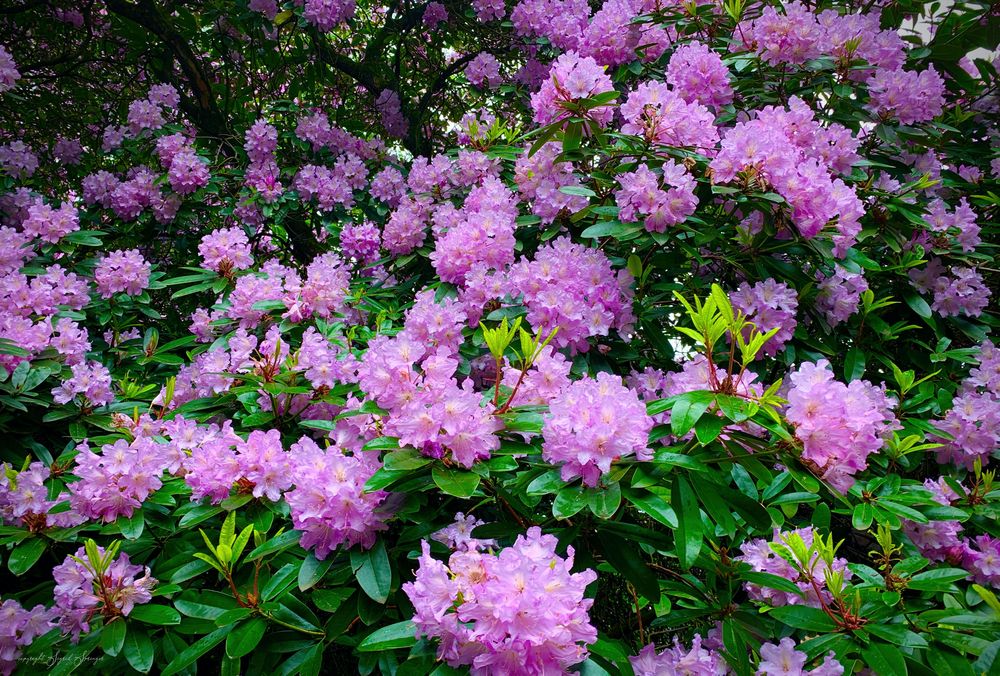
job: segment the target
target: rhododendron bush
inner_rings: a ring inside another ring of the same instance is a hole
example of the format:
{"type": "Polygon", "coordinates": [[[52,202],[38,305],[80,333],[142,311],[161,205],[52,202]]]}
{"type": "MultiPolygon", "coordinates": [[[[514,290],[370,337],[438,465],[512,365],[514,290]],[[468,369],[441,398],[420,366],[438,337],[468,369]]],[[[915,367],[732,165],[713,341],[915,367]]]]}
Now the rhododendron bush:
{"type": "Polygon", "coordinates": [[[989,3],[850,2],[494,0],[372,3],[361,0],[13,2],[0,15],[0,673],[79,673],[690,674],[980,674],[1000,672],[1000,493],[993,480],[1000,439],[1000,349],[996,346],[1000,183],[999,17],[989,3]]]}

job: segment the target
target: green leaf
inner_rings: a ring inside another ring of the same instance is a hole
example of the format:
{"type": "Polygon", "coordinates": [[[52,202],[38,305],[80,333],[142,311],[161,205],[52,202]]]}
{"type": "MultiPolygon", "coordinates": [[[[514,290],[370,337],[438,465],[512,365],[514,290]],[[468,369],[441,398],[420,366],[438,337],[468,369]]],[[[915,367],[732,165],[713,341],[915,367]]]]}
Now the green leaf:
{"type": "Polygon", "coordinates": [[[683,437],[691,430],[715,399],[715,393],[703,391],[692,391],[684,394],[677,398],[671,410],[671,417],[670,421],[672,433],[677,437],[683,437]]]}
{"type": "Polygon", "coordinates": [[[370,598],[381,604],[385,603],[389,595],[392,578],[392,572],[388,556],[383,539],[378,539],[374,547],[365,551],[352,550],[350,554],[352,569],[361,587],[370,598]]]}
{"type": "Polygon", "coordinates": [[[310,552],[303,561],[300,567],[298,577],[298,586],[301,591],[306,591],[316,585],[324,577],[331,567],[333,563],[333,558],[327,558],[323,561],[320,561],[310,552]]]}
{"type": "Polygon", "coordinates": [[[336,589],[322,589],[314,590],[311,595],[311,599],[318,609],[328,613],[335,613],[344,602],[353,595],[354,590],[350,588],[340,588],[336,589]]]}
{"type": "Polygon", "coordinates": [[[35,537],[25,540],[18,544],[10,554],[7,562],[7,566],[11,573],[17,576],[22,575],[32,568],[39,559],[46,548],[46,542],[40,538],[35,537]]]}
{"type": "Polygon", "coordinates": [[[245,656],[255,649],[260,642],[267,628],[267,622],[263,619],[258,617],[240,625],[231,631],[226,638],[226,654],[231,658],[235,659],[245,656]]]}
{"type": "Polygon", "coordinates": [[[367,636],[357,646],[358,652],[377,652],[410,647],[416,644],[416,627],[412,621],[406,620],[378,629],[367,636]]]}
{"type": "Polygon", "coordinates": [[[845,358],[844,375],[846,381],[849,382],[860,379],[864,373],[866,365],[866,360],[865,353],[857,347],[853,347],[848,350],[845,358]]]}
{"type": "Polygon", "coordinates": [[[801,605],[788,605],[775,608],[770,613],[775,619],[794,628],[800,629],[810,632],[830,632],[836,630],[836,625],[830,617],[820,609],[801,605]]]}
{"type": "Polygon", "coordinates": [[[954,568],[939,568],[920,573],[910,578],[907,584],[907,588],[911,590],[924,591],[949,591],[954,582],[968,577],[968,572],[962,569],[954,568]]]}
{"type": "Polygon", "coordinates": [[[143,604],[135,607],[130,614],[128,618],[149,624],[158,625],[176,625],[181,623],[181,616],[179,612],[172,607],[163,605],[153,604],[143,604]]]}
{"type": "Polygon", "coordinates": [[[133,514],[131,518],[119,517],[116,523],[119,527],[121,533],[127,540],[136,540],[141,536],[144,530],[144,518],[142,509],[138,509],[133,514]]]}
{"type": "Polygon", "coordinates": [[[142,673],[148,673],[153,664],[154,656],[154,647],[147,633],[143,629],[132,626],[126,634],[123,649],[125,658],[134,669],[142,673]]]}
{"type": "Polygon", "coordinates": [[[726,422],[723,418],[716,415],[709,415],[707,416],[702,416],[694,426],[696,436],[698,440],[702,445],[706,445],[718,438],[726,422]]]}
{"type": "Polygon", "coordinates": [[[298,545],[301,534],[295,530],[286,532],[280,534],[251,551],[244,561],[248,562],[253,561],[259,558],[273,554],[298,545]]]}
{"type": "Polygon", "coordinates": [[[644,491],[631,490],[626,493],[627,499],[640,510],[669,528],[676,529],[678,525],[677,517],[674,511],[666,501],[658,495],[650,493],[644,495],[644,491]]]}
{"type": "Polygon", "coordinates": [[[754,571],[748,571],[740,575],[740,577],[750,583],[792,594],[800,595],[801,591],[798,586],[788,579],[774,574],[754,571]]]}
{"type": "Polygon", "coordinates": [[[588,227],[581,233],[581,237],[591,239],[609,236],[611,237],[620,238],[630,235],[635,235],[643,230],[643,226],[637,223],[625,224],[615,220],[609,221],[602,221],[588,227]]]}
{"type": "Polygon", "coordinates": [[[689,569],[693,564],[701,550],[703,542],[703,526],[697,499],[688,481],[678,473],[674,479],[671,494],[671,505],[678,519],[678,527],[675,533],[675,548],[681,568],[685,570],[689,569]]]}
{"type": "Polygon", "coordinates": [[[874,511],[870,503],[865,502],[855,505],[852,516],[852,525],[856,530],[865,531],[870,527],[874,518],[874,511]]]}
{"type": "Polygon", "coordinates": [[[588,495],[578,486],[567,486],[559,491],[553,501],[552,513],[555,518],[560,519],[566,519],[575,515],[588,504],[588,495]]]}
{"type": "Polygon", "coordinates": [[[586,493],[588,499],[587,503],[592,513],[602,519],[610,519],[617,511],[621,503],[621,488],[617,481],[607,486],[589,489],[586,493]]]}
{"type": "Polygon", "coordinates": [[[203,637],[179,653],[166,667],[160,676],[171,676],[185,669],[196,662],[199,658],[224,640],[231,631],[231,627],[227,626],[218,629],[203,637]]]}
{"type": "Polygon", "coordinates": [[[590,189],[582,186],[566,185],[558,188],[559,192],[569,195],[588,197],[595,197],[596,193],[590,189]]]}
{"type": "Polygon", "coordinates": [[[866,665],[875,673],[881,676],[906,676],[907,672],[906,663],[902,653],[895,647],[885,644],[873,642],[868,648],[862,651],[862,656],[866,665]]]}
{"type": "Polygon", "coordinates": [[[111,656],[117,656],[123,648],[126,635],[126,622],[120,618],[115,618],[109,623],[105,624],[101,631],[101,647],[105,653],[111,656]]]}
{"type": "Polygon", "coordinates": [[[907,292],[903,294],[904,302],[919,316],[926,319],[932,317],[932,310],[929,304],[920,296],[912,292],[907,292]]]}
{"type": "Polygon", "coordinates": [[[447,468],[440,466],[435,466],[432,471],[432,477],[434,482],[444,493],[462,498],[468,498],[473,495],[481,480],[481,476],[473,472],[447,468]]]}
{"type": "Polygon", "coordinates": [[[632,584],[639,593],[652,603],[657,603],[660,598],[659,582],[642,557],[641,550],[618,535],[605,531],[598,531],[598,538],[602,546],[603,552],[607,562],[632,584]]]}
{"type": "MultiPolygon", "coordinates": [[[[174,601],[176,608],[186,616],[198,619],[212,621],[212,623],[235,606],[235,600],[231,597],[227,597],[227,605],[222,606],[190,600],[190,598],[179,598],[174,601]]],[[[199,595],[194,598],[204,598],[199,595]]]]}
{"type": "Polygon", "coordinates": [[[891,643],[907,648],[924,648],[928,647],[928,643],[924,638],[900,624],[885,624],[873,622],[865,625],[865,629],[870,633],[883,639],[891,643]]]}
{"type": "Polygon", "coordinates": [[[383,465],[386,470],[393,471],[412,470],[417,469],[433,462],[433,459],[425,456],[415,449],[408,448],[387,453],[383,459],[383,465]]]}

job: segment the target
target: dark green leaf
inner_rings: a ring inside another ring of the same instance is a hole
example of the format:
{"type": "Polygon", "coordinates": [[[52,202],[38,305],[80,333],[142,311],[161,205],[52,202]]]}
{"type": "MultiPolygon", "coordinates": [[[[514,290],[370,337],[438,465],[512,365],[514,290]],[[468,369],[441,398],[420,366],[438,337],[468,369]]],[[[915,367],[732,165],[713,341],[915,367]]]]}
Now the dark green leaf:
{"type": "Polygon", "coordinates": [[[673,434],[677,437],[683,437],[691,430],[715,399],[715,393],[700,391],[692,391],[684,394],[677,398],[671,410],[670,424],[673,434]]]}
{"type": "Polygon", "coordinates": [[[364,551],[352,550],[350,554],[352,568],[361,587],[370,598],[381,604],[385,603],[389,594],[392,577],[392,573],[388,556],[383,540],[379,538],[371,549],[364,551]]]}
{"type": "Polygon", "coordinates": [[[46,542],[40,538],[35,537],[23,541],[15,547],[10,554],[7,562],[7,566],[11,573],[18,576],[22,575],[32,568],[39,559],[46,548],[46,542]]]}
{"type": "Polygon", "coordinates": [[[303,561],[300,567],[298,577],[298,586],[301,591],[305,591],[315,586],[329,570],[333,563],[333,558],[328,556],[324,561],[320,561],[310,552],[303,561]]]}
{"type": "Polygon", "coordinates": [[[101,647],[105,653],[111,656],[117,656],[123,648],[126,635],[126,622],[120,618],[115,618],[109,623],[105,624],[101,630],[101,647]]]}
{"type": "Polygon", "coordinates": [[[777,620],[794,628],[812,632],[828,632],[836,630],[836,625],[830,617],[820,609],[801,605],[788,605],[775,608],[771,611],[771,615],[777,620]]]}
{"type": "Polygon", "coordinates": [[[435,466],[432,471],[432,477],[435,484],[445,493],[462,498],[471,497],[475,492],[481,480],[480,475],[473,472],[448,468],[441,466],[435,466]]]}
{"type": "Polygon", "coordinates": [[[257,617],[237,626],[226,636],[226,654],[232,658],[239,658],[245,656],[255,649],[260,642],[267,628],[267,623],[264,619],[257,617]]]}
{"type": "Polygon", "coordinates": [[[687,570],[693,565],[701,550],[703,542],[703,526],[697,499],[688,481],[682,476],[678,474],[674,479],[671,496],[671,505],[678,519],[678,527],[675,532],[676,546],[676,552],[681,568],[687,570]]]}
{"type": "Polygon", "coordinates": [[[377,652],[410,647],[416,644],[416,626],[412,621],[408,620],[381,628],[371,633],[361,641],[357,648],[358,652],[377,652]]]}
{"type": "Polygon", "coordinates": [[[658,602],[660,597],[659,581],[642,558],[641,550],[637,547],[631,545],[624,539],[605,530],[598,532],[598,538],[601,544],[606,560],[648,600],[654,603],[658,602]]]}
{"type": "Polygon", "coordinates": [[[147,673],[151,669],[154,658],[154,649],[148,634],[142,629],[134,626],[129,628],[125,638],[123,649],[124,655],[129,664],[136,670],[142,673],[147,673]]]}
{"type": "Polygon", "coordinates": [[[181,616],[179,612],[172,607],[163,605],[153,604],[143,604],[135,607],[129,615],[130,619],[137,620],[148,624],[159,625],[176,625],[181,623],[181,616]]]}
{"type": "Polygon", "coordinates": [[[171,676],[185,669],[196,662],[199,658],[224,640],[231,631],[231,627],[227,626],[215,630],[197,641],[179,653],[165,668],[160,676],[171,676]]]}

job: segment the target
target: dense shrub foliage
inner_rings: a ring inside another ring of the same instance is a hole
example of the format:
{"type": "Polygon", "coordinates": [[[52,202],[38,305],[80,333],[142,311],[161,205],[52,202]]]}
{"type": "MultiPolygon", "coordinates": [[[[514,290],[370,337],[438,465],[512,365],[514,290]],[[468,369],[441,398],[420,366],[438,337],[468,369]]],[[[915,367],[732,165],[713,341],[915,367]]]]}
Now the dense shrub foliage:
{"type": "Polygon", "coordinates": [[[980,674],[1000,671],[1000,536],[992,457],[1000,447],[1000,351],[994,345],[1000,164],[996,13],[988,3],[818,3],[537,0],[452,2],[87,0],[70,3],[15,0],[0,10],[0,489],[0,672],[104,673],[665,674],[980,674]]]}

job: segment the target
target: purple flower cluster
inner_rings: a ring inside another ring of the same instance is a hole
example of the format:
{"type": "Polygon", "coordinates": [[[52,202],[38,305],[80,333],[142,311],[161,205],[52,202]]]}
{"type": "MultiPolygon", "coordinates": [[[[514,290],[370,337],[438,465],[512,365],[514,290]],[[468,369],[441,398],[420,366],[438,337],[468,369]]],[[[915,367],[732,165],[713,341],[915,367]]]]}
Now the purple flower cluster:
{"type": "Polygon", "coordinates": [[[928,121],[940,114],[944,106],[944,81],[934,68],[932,65],[925,70],[918,72],[913,71],[878,69],[868,82],[872,110],[884,119],[894,118],[905,125],[928,121]]]}
{"type": "MultiPolygon", "coordinates": [[[[156,579],[151,577],[149,567],[131,564],[128,554],[121,553],[100,576],[89,565],[85,548],[81,546],[74,556],[68,556],[64,562],[53,569],[53,574],[56,584],[54,592],[55,604],[53,610],[64,633],[71,633],[75,643],[81,633],[90,632],[90,623],[95,615],[100,614],[108,621],[116,617],[129,615],[135,606],[147,603],[152,599],[152,590],[157,583],[156,579]]],[[[105,549],[97,546],[98,555],[104,557],[105,549]]]]}
{"type": "Polygon", "coordinates": [[[593,57],[599,64],[610,67],[614,67],[636,60],[637,48],[641,48],[639,56],[644,61],[653,61],[663,54],[667,46],[672,41],[670,32],[655,23],[638,23],[633,20],[643,13],[644,2],[640,0],[607,0],[592,18],[589,24],[583,31],[577,48],[581,55],[593,57]]]}
{"type": "Polygon", "coordinates": [[[94,271],[94,279],[98,290],[104,298],[111,298],[114,294],[123,292],[129,295],[138,295],[145,289],[149,282],[151,267],[138,250],[133,249],[122,251],[113,251],[101,257],[94,271]]]}
{"type": "Polygon", "coordinates": [[[982,241],[980,235],[981,228],[977,223],[977,217],[975,211],[968,205],[967,200],[963,197],[955,208],[949,212],[946,203],[940,199],[933,200],[928,207],[925,218],[930,225],[932,231],[936,233],[954,236],[955,242],[961,246],[964,253],[972,252],[982,241]]]}
{"type": "Polygon", "coordinates": [[[681,674],[693,676],[725,676],[729,671],[728,665],[719,653],[705,645],[709,640],[703,640],[699,633],[692,638],[690,649],[683,645],[676,636],[673,645],[658,653],[655,646],[651,643],[645,646],[638,655],[629,657],[635,676],[661,676],[665,674],[681,674]]]}
{"type": "Polygon", "coordinates": [[[569,376],[573,364],[565,356],[548,345],[537,356],[528,370],[523,375],[521,370],[506,365],[503,374],[502,384],[513,389],[517,386],[517,393],[513,403],[518,406],[547,406],[571,384],[569,376]]]}
{"type": "MultiPolygon", "coordinates": [[[[765,62],[774,65],[786,64],[800,65],[822,54],[822,32],[813,11],[796,0],[783,4],[783,14],[773,6],[765,6],[761,15],[750,21],[744,21],[738,26],[734,37],[743,42],[741,46],[757,52],[765,62]]],[[[739,42],[733,44],[734,50],[739,42]]]]}
{"type": "Polygon", "coordinates": [[[573,382],[551,400],[543,434],[542,454],[545,460],[560,466],[562,479],[568,481],[580,476],[585,486],[597,486],[601,476],[609,473],[613,462],[633,456],[643,461],[653,458],[646,439],[653,424],[636,392],[625,387],[620,377],[601,372],[596,379],[586,378],[573,382]]]}
{"type": "Polygon", "coordinates": [[[72,232],[79,230],[79,215],[77,210],[70,202],[65,202],[56,210],[39,200],[28,208],[28,217],[22,222],[22,227],[25,233],[33,237],[37,237],[46,242],[55,243],[72,232]]]}
{"type": "Polygon", "coordinates": [[[393,207],[397,206],[405,193],[406,186],[405,181],[400,171],[392,166],[386,166],[375,175],[371,182],[370,189],[371,195],[378,199],[383,201],[393,207]]]}
{"type": "Polygon", "coordinates": [[[217,229],[203,237],[199,245],[198,250],[202,260],[202,267],[225,274],[235,270],[248,269],[253,263],[249,241],[244,231],[240,228],[217,229]]]}
{"type": "Polygon", "coordinates": [[[765,343],[762,352],[772,357],[782,350],[787,342],[792,338],[797,325],[796,314],[798,303],[797,291],[783,282],[776,282],[773,278],[751,285],[744,281],[731,297],[734,308],[744,313],[749,321],[753,322],[759,332],[764,333],[776,328],[778,332],[765,343]]]}
{"type": "Polygon", "coordinates": [[[511,20],[518,35],[529,36],[544,36],[556,47],[563,50],[574,50],[578,45],[583,32],[587,27],[590,14],[589,3],[585,0],[523,0],[516,5],[511,13],[511,20]]]}
{"type": "MultiPolygon", "coordinates": [[[[954,520],[932,520],[926,523],[919,523],[909,520],[903,520],[903,531],[923,556],[934,562],[948,561],[953,564],[960,564],[967,551],[967,545],[960,535],[963,530],[962,524],[954,520]]],[[[960,497],[944,478],[940,476],[939,480],[925,479],[924,486],[933,496],[935,502],[944,506],[952,506],[960,497]]]]}
{"type": "Polygon", "coordinates": [[[519,297],[528,311],[526,319],[531,326],[546,335],[558,326],[559,331],[553,340],[555,347],[568,347],[581,352],[589,350],[588,337],[607,334],[613,328],[626,335],[634,320],[631,310],[631,275],[623,269],[616,274],[602,252],[572,242],[569,238],[562,237],[538,249],[534,260],[520,260],[504,272],[487,276],[480,267],[468,276],[464,297],[471,321],[478,321],[484,303],[504,296],[519,297]]]}
{"type": "Polygon", "coordinates": [[[485,22],[502,19],[506,14],[506,10],[504,0],[473,0],[473,7],[479,21],[485,22]]]}
{"type": "Polygon", "coordinates": [[[315,200],[320,210],[331,211],[336,205],[353,206],[354,202],[353,190],[360,189],[366,185],[366,170],[362,161],[356,155],[347,154],[339,158],[332,169],[322,166],[307,164],[296,174],[293,185],[303,199],[308,201],[315,200]]]}
{"type": "Polygon", "coordinates": [[[65,501],[69,496],[63,492],[54,500],[48,499],[48,489],[43,482],[50,477],[50,469],[38,461],[31,463],[27,468],[17,472],[8,463],[0,463],[0,523],[25,527],[32,532],[39,532],[52,527],[69,527],[83,522],[84,518],[72,510],[53,512],[53,508],[65,501]]]}
{"type": "Polygon", "coordinates": [[[381,465],[376,453],[364,452],[347,455],[339,448],[333,447],[322,449],[308,437],[304,437],[291,447],[288,462],[294,489],[285,492],[284,497],[290,509],[294,528],[304,533],[300,542],[302,547],[313,551],[317,559],[322,560],[340,546],[369,548],[375,543],[376,532],[387,529],[385,522],[390,515],[382,506],[388,494],[384,491],[364,492],[365,483],[381,465]]]}
{"type": "MultiPolygon", "coordinates": [[[[543,125],[553,123],[571,116],[571,110],[580,99],[591,98],[602,93],[613,91],[614,87],[604,68],[589,56],[582,57],[575,52],[567,52],[558,57],[553,63],[548,78],[537,92],[532,95],[531,102],[535,122],[543,125]]],[[[606,125],[611,121],[615,110],[608,104],[594,107],[588,110],[587,116],[599,124],[606,125]]]]}
{"type": "Polygon", "coordinates": [[[398,138],[405,137],[409,124],[402,111],[401,101],[397,92],[385,88],[375,100],[375,106],[380,114],[382,124],[388,134],[398,138]]]}
{"type": "Polygon", "coordinates": [[[897,403],[886,395],[885,390],[862,380],[856,380],[847,385],[835,380],[827,360],[820,360],[816,364],[804,363],[789,375],[788,407],[785,413],[787,420],[795,426],[795,435],[803,443],[802,460],[814,468],[817,474],[839,491],[846,492],[854,483],[853,475],[866,468],[868,456],[882,449],[886,436],[899,427],[892,410],[897,403]]]}
{"type": "Polygon", "coordinates": [[[939,258],[932,258],[922,269],[912,268],[908,274],[913,286],[923,293],[933,292],[932,310],[945,317],[963,314],[974,317],[980,316],[989,303],[992,293],[985,283],[980,273],[975,268],[953,266],[947,269],[939,258]]]}
{"type": "Polygon", "coordinates": [[[754,583],[746,583],[746,589],[752,599],[765,602],[774,607],[789,605],[806,605],[819,608],[822,603],[830,603],[832,597],[826,587],[826,575],[827,571],[843,573],[846,579],[851,576],[846,559],[835,557],[831,567],[814,552],[808,564],[806,573],[801,575],[794,565],[776,553],[770,543],[784,545],[787,537],[791,535],[800,536],[806,547],[811,547],[816,533],[812,526],[788,532],[775,531],[771,541],[761,538],[743,543],[740,547],[742,554],[735,559],[747,563],[755,571],[776,575],[792,582],[800,589],[800,593],[782,591],[754,583]]]}
{"type": "Polygon", "coordinates": [[[79,164],[82,158],[84,150],[80,139],[70,139],[59,137],[53,145],[52,153],[53,157],[63,164],[72,165],[79,164]]]}
{"type": "Polygon", "coordinates": [[[289,456],[282,446],[280,432],[274,429],[266,431],[254,430],[245,441],[232,431],[227,422],[226,426],[207,428],[200,443],[190,450],[190,458],[184,462],[185,480],[192,490],[192,499],[198,500],[208,497],[214,505],[227,498],[234,487],[241,493],[251,495],[256,498],[266,498],[273,502],[280,499],[283,491],[288,490],[292,484],[289,456]]]}
{"type": "Polygon", "coordinates": [[[37,169],[39,164],[37,156],[32,152],[31,148],[22,141],[19,140],[0,145],[0,167],[14,178],[23,178],[30,177],[37,169]]]}
{"type": "Polygon", "coordinates": [[[756,676],[784,676],[793,674],[817,676],[841,676],[844,672],[844,668],[835,657],[833,652],[828,653],[821,664],[811,669],[807,669],[806,665],[809,659],[807,654],[796,649],[794,640],[788,637],[780,639],[780,644],[766,643],[761,646],[760,652],[761,660],[757,666],[756,676]]]}
{"type": "Polygon", "coordinates": [[[700,42],[691,42],[677,48],[671,57],[667,67],[664,80],[688,103],[697,103],[717,109],[732,102],[733,92],[729,81],[730,73],[722,61],[721,56],[700,42]]]}
{"type": "MultiPolygon", "coordinates": [[[[278,136],[277,129],[263,120],[259,120],[246,131],[244,148],[247,153],[250,163],[246,171],[246,184],[268,202],[276,200],[283,193],[283,188],[279,180],[280,176],[280,170],[275,159],[278,142],[278,136]]],[[[326,120],[325,115],[321,119],[326,120]]]]}
{"type": "Polygon", "coordinates": [[[501,84],[500,65],[495,56],[487,52],[480,52],[467,65],[464,72],[466,77],[470,83],[481,88],[485,87],[494,88],[501,84]]]}
{"type": "Polygon", "coordinates": [[[64,404],[78,398],[82,399],[82,406],[99,406],[109,404],[114,400],[114,395],[111,389],[111,375],[107,368],[98,362],[82,362],[71,365],[71,377],[65,380],[58,386],[52,390],[53,400],[59,404],[64,404]]]}
{"type": "Polygon", "coordinates": [[[1000,447],[1000,349],[987,339],[979,348],[979,365],[971,371],[969,377],[963,382],[951,408],[936,426],[950,438],[935,437],[931,439],[942,445],[938,452],[938,461],[942,463],[948,462],[972,469],[977,459],[987,463],[995,450],[1000,447]]]}
{"type": "Polygon", "coordinates": [[[726,183],[738,178],[744,182],[761,187],[771,186],[790,204],[790,218],[804,238],[813,238],[829,223],[836,218],[835,254],[842,256],[854,241],[861,228],[859,221],[864,212],[863,206],[853,189],[832,175],[847,172],[859,157],[856,152],[860,141],[844,127],[836,123],[824,128],[814,118],[814,113],[805,102],[795,96],[789,100],[789,109],[769,106],[757,112],[756,119],[738,123],[724,136],[720,151],[710,164],[714,183],[726,183]]]}
{"type": "Polygon", "coordinates": [[[614,193],[619,210],[619,218],[625,222],[637,221],[642,217],[646,229],[651,232],[663,232],[670,226],[681,223],[696,210],[698,201],[694,193],[696,184],[694,178],[685,170],[684,166],[671,160],[666,160],[662,166],[662,183],[670,188],[666,190],[661,188],[661,177],[645,165],[641,165],[633,172],[622,174],[617,176],[622,188],[614,193]]]}
{"type": "Polygon", "coordinates": [[[834,327],[845,321],[857,311],[861,295],[869,289],[867,281],[862,273],[853,273],[838,265],[832,275],[827,276],[817,272],[817,278],[819,282],[817,286],[816,309],[824,314],[830,326],[834,327]]]}
{"type": "Polygon", "coordinates": [[[0,675],[10,676],[18,664],[18,659],[21,654],[21,648],[30,645],[34,639],[45,634],[55,626],[53,622],[56,616],[52,609],[48,609],[39,604],[30,610],[23,608],[16,600],[8,599],[0,603],[0,675]]]}
{"type": "Polygon", "coordinates": [[[983,534],[965,542],[965,549],[961,565],[970,572],[971,579],[978,584],[993,587],[1000,585],[1000,538],[996,538],[989,535],[983,534]]]}
{"type": "Polygon", "coordinates": [[[344,255],[362,265],[368,265],[379,259],[381,246],[381,234],[377,226],[370,222],[366,221],[357,223],[345,223],[340,232],[340,246],[344,255]]]}
{"type": "Polygon", "coordinates": [[[569,186],[576,187],[581,185],[579,177],[574,174],[572,163],[555,161],[561,152],[559,144],[550,142],[545,144],[532,155],[525,152],[518,159],[515,166],[515,181],[521,195],[531,202],[532,213],[540,217],[543,224],[551,223],[562,213],[574,213],[586,207],[588,203],[587,197],[563,193],[560,188],[569,186]]]}
{"type": "Polygon", "coordinates": [[[598,577],[592,569],[572,574],[574,548],[569,547],[566,558],[556,555],[557,539],[551,535],[543,535],[538,527],[533,527],[497,555],[486,554],[471,548],[454,551],[446,565],[431,557],[429,545],[425,541],[414,581],[402,586],[413,605],[418,634],[439,640],[438,657],[454,667],[468,665],[476,676],[494,673],[562,673],[587,658],[586,646],[597,640],[597,630],[590,624],[588,610],[594,601],[585,597],[585,588],[598,577]]]}
{"type": "Polygon", "coordinates": [[[480,539],[472,537],[472,531],[477,527],[486,523],[470,514],[468,516],[460,512],[455,515],[455,521],[448,526],[434,533],[432,539],[443,544],[453,551],[476,550],[495,547],[497,543],[492,539],[480,539]]]}
{"type": "Polygon", "coordinates": [[[436,241],[435,250],[429,255],[435,269],[442,280],[461,285],[469,271],[476,266],[484,266],[488,269],[500,269],[514,262],[514,231],[517,214],[516,199],[500,180],[489,177],[483,184],[472,189],[461,210],[447,213],[449,221],[446,228],[440,228],[435,222],[436,241]]]}
{"type": "Polygon", "coordinates": [[[439,23],[448,21],[448,12],[444,5],[438,2],[429,2],[426,7],[422,19],[422,23],[429,28],[435,28],[439,23]]]}
{"type": "Polygon", "coordinates": [[[650,142],[675,147],[690,147],[705,155],[713,155],[719,139],[719,133],[714,124],[714,115],[701,103],[687,101],[679,91],[671,90],[666,83],[651,81],[640,84],[631,92],[620,110],[625,122],[622,126],[623,133],[641,136],[650,142]]]}
{"type": "Polygon", "coordinates": [[[459,362],[454,356],[461,341],[461,328],[467,321],[459,303],[451,299],[435,304],[432,290],[417,295],[417,302],[407,315],[404,330],[392,338],[381,336],[371,341],[358,373],[358,380],[362,390],[390,413],[384,423],[385,433],[398,436],[401,444],[412,446],[430,457],[441,458],[446,454],[463,466],[470,467],[478,460],[487,458],[500,445],[495,433],[501,426],[490,410],[482,405],[482,396],[473,390],[471,379],[459,386],[454,377],[459,362]]]}
{"type": "Polygon", "coordinates": [[[320,31],[327,32],[350,19],[355,13],[355,0],[305,0],[303,14],[306,21],[316,26],[320,31]]]}
{"type": "Polygon", "coordinates": [[[130,517],[150,495],[162,486],[162,475],[167,466],[162,446],[148,437],[138,437],[131,443],[120,439],[114,443],[102,446],[100,454],[94,453],[86,443],[80,444],[72,471],[80,480],[67,485],[70,495],[70,504],[76,512],[89,519],[100,519],[110,523],[120,516],[130,517]]]}
{"type": "Polygon", "coordinates": [[[9,51],[2,45],[0,45],[0,94],[13,89],[21,76],[17,69],[17,65],[9,51]]]}

